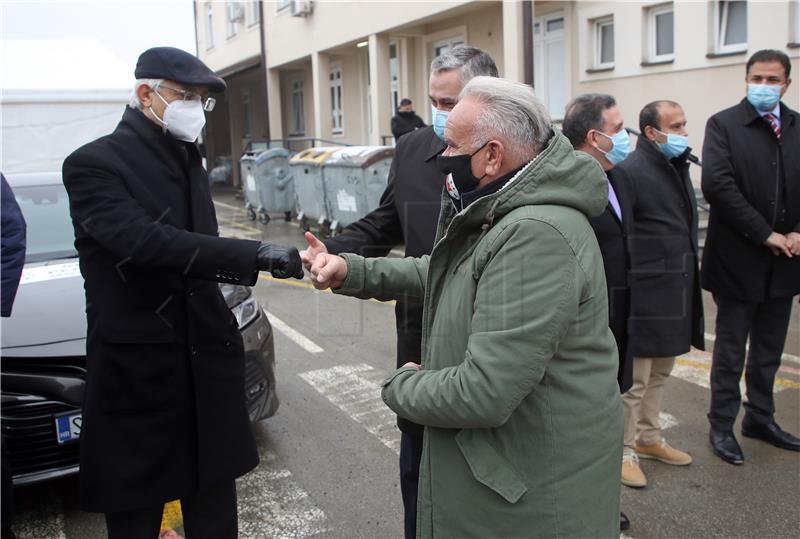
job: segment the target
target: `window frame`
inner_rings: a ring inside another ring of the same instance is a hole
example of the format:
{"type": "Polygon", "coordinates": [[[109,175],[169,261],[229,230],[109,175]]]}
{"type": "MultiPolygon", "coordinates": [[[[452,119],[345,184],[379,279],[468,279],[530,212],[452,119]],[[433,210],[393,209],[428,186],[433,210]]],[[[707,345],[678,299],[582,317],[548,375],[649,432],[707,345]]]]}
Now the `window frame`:
{"type": "Polygon", "coordinates": [[[731,0],[717,0],[714,5],[714,21],[715,43],[715,52],[723,54],[728,53],[743,52],[747,50],[749,37],[749,32],[747,3],[745,0],[745,30],[746,36],[744,42],[726,45],[724,42],[727,28],[727,24],[729,21],[729,12],[731,4],[731,0]]]}
{"type": "Polygon", "coordinates": [[[284,10],[291,6],[292,0],[277,0],[276,3],[276,12],[279,12],[284,10]]]}
{"type": "Polygon", "coordinates": [[[247,27],[249,28],[260,24],[260,8],[261,0],[250,0],[246,3],[248,4],[247,15],[246,14],[247,22],[247,27]]]}
{"type": "Polygon", "coordinates": [[[615,43],[612,44],[612,60],[609,62],[602,62],[603,52],[603,48],[602,31],[603,27],[612,26],[612,41],[615,42],[614,27],[614,19],[613,15],[609,15],[591,20],[594,35],[593,39],[594,45],[594,60],[593,65],[595,69],[606,69],[615,67],[615,43]]]}
{"type": "Polygon", "coordinates": [[[305,136],[305,94],[305,82],[303,76],[296,76],[289,79],[289,90],[291,106],[291,117],[289,135],[291,137],[305,136]],[[298,94],[300,107],[297,108],[295,98],[298,94]],[[295,121],[299,118],[301,121],[302,125],[295,121]]]}
{"type": "Polygon", "coordinates": [[[206,50],[213,49],[215,45],[214,40],[214,30],[213,26],[214,22],[213,11],[213,2],[210,1],[205,4],[206,8],[205,13],[206,11],[205,21],[206,19],[206,50]]]}
{"type": "Polygon", "coordinates": [[[648,49],[647,62],[652,63],[669,62],[675,60],[675,11],[673,2],[652,6],[647,9],[648,49]],[[669,12],[672,12],[673,22],[673,28],[672,39],[673,49],[671,53],[661,54],[657,53],[658,34],[656,21],[658,16],[669,12]]]}
{"type": "Polygon", "coordinates": [[[226,39],[231,39],[235,37],[238,33],[237,22],[238,19],[234,19],[232,18],[234,6],[239,2],[236,0],[228,0],[225,5],[226,5],[226,39]]]}
{"type": "Polygon", "coordinates": [[[331,91],[331,131],[332,135],[340,136],[344,136],[344,112],[343,79],[344,81],[342,64],[338,62],[331,62],[329,69],[329,87],[331,91]],[[338,78],[334,76],[338,72],[338,78]],[[336,106],[338,98],[338,109],[336,106]],[[336,91],[338,87],[338,95],[336,91]]]}

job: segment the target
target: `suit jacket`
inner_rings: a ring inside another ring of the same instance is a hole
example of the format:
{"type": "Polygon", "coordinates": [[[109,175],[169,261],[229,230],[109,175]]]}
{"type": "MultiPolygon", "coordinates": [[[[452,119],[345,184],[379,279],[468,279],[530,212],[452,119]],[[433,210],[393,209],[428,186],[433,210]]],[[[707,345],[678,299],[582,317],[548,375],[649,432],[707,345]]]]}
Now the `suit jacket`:
{"type": "Polygon", "coordinates": [[[619,354],[618,384],[622,393],[626,392],[632,384],[632,367],[633,353],[629,341],[633,329],[629,328],[632,296],[630,282],[630,255],[628,251],[628,238],[633,225],[632,220],[633,213],[628,184],[623,174],[614,174],[613,168],[608,174],[608,179],[617,196],[621,211],[621,220],[617,215],[609,201],[603,214],[589,219],[598,241],[605,271],[609,303],[609,326],[615,338],[619,354]]]}
{"type": "Polygon", "coordinates": [[[633,212],[633,230],[629,237],[632,283],[635,292],[632,304],[632,324],[636,328],[631,340],[634,357],[666,357],[688,352],[691,346],[704,350],[704,328],[702,298],[699,284],[696,201],[688,170],[689,164],[684,157],[668,160],[655,144],[640,135],[635,151],[614,170],[628,178],[633,212]]]}
{"type": "MultiPolygon", "coordinates": [[[[360,220],[350,225],[334,237],[323,241],[330,252],[335,254],[348,252],[357,253],[363,256],[385,256],[394,246],[405,243],[405,256],[418,257],[431,253],[436,233],[444,176],[436,166],[436,156],[444,150],[445,145],[436,135],[431,127],[425,127],[402,137],[398,142],[395,155],[390,170],[388,184],[378,208],[360,220]]],[[[406,298],[397,301],[395,309],[397,334],[397,367],[411,361],[419,363],[421,358],[422,303],[406,298]]],[[[398,417],[398,426],[405,432],[418,436],[422,436],[422,427],[398,417]]]]}
{"type": "Polygon", "coordinates": [[[2,301],[1,316],[10,317],[14,299],[16,294],[25,260],[26,242],[26,223],[13,193],[4,176],[0,172],[0,179],[2,186],[0,215],[2,222],[0,229],[2,236],[2,243],[0,247],[0,255],[2,259],[1,275],[2,283],[2,301]]]}
{"type": "Polygon", "coordinates": [[[63,164],[63,178],[69,197],[81,272],[85,280],[87,319],[87,378],[81,444],[81,502],[85,510],[105,512],[130,510],[180,498],[242,475],[257,464],[258,458],[245,404],[243,343],[235,320],[219,290],[217,281],[254,285],[257,277],[256,252],[260,242],[220,238],[208,183],[196,145],[177,141],[137,110],[128,107],[115,131],[78,149],[63,164]]]}
{"type": "Polygon", "coordinates": [[[790,297],[800,292],[800,257],[775,256],[763,243],[772,232],[800,232],[800,114],[781,103],[781,138],[777,139],[772,128],[744,98],[739,104],[713,115],[707,122],[703,152],[702,186],[704,195],[711,208],[701,276],[703,288],[724,297],[759,302],[769,298],[790,297]]]}

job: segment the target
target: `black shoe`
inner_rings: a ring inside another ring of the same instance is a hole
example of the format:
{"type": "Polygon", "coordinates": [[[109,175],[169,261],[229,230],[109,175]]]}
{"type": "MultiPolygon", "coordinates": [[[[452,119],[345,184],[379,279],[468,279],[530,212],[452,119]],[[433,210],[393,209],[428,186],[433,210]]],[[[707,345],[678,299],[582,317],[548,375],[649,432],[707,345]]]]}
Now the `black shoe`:
{"type": "Polygon", "coordinates": [[[784,449],[795,451],[800,451],[800,439],[784,431],[773,421],[766,424],[760,424],[750,420],[745,416],[742,423],[742,435],[747,437],[759,439],[767,442],[774,446],[784,449]]]}
{"type": "Polygon", "coordinates": [[[709,439],[714,453],[723,460],[731,464],[740,465],[744,464],[744,456],[740,447],[732,431],[724,431],[716,430],[712,428],[709,433],[709,439]]]}
{"type": "Polygon", "coordinates": [[[628,530],[630,527],[630,521],[628,517],[622,512],[620,512],[620,530],[623,531],[628,530]]]}

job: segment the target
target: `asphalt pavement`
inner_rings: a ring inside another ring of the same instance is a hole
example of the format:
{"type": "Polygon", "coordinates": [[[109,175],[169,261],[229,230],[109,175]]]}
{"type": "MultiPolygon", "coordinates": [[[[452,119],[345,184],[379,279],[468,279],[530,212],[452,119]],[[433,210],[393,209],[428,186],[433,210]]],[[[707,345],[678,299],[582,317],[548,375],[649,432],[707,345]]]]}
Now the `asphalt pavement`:
{"type": "MultiPolygon", "coordinates": [[[[373,538],[402,537],[402,511],[397,468],[399,437],[392,414],[380,400],[379,382],[393,370],[395,359],[394,313],[391,302],[361,301],[314,290],[308,279],[279,281],[263,273],[254,291],[270,317],[275,332],[278,392],[282,403],[276,416],[253,426],[262,458],[259,467],[238,481],[240,538],[304,537],[373,538]]],[[[632,520],[632,528],[622,536],[636,539],[721,537],[732,538],[794,538],[800,529],[800,454],[778,449],[758,441],[739,437],[746,457],[746,465],[734,468],[712,455],[707,439],[709,353],[695,351],[680,358],[673,376],[667,382],[662,420],[669,443],[692,454],[694,462],[688,467],[674,467],[651,461],[641,462],[649,484],[641,491],[622,487],[622,507],[632,520]]],[[[83,513],[77,507],[77,480],[71,479],[17,490],[18,508],[15,530],[21,539],[89,539],[105,537],[102,515],[83,513]]],[[[277,214],[267,227],[247,220],[240,201],[230,191],[218,191],[215,196],[221,234],[291,244],[302,248],[305,242],[296,223],[287,223],[277,214]]],[[[796,304],[784,361],[776,383],[776,420],[787,430],[800,434],[800,317],[796,304]]],[[[713,338],[713,301],[706,301],[707,337],[713,338]]]]}

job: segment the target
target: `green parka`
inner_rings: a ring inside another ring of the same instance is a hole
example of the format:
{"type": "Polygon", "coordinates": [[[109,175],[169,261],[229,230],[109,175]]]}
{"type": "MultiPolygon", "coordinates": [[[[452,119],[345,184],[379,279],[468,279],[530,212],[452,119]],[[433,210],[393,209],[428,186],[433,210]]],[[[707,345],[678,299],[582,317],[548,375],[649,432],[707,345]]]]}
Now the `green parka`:
{"type": "Polygon", "coordinates": [[[417,537],[495,537],[618,538],[620,473],[622,446],[622,408],[616,378],[618,359],[614,338],[609,330],[605,278],[600,251],[587,217],[602,213],[607,203],[607,179],[594,158],[575,151],[559,132],[537,158],[521,170],[502,190],[479,199],[458,214],[444,195],[435,247],[429,257],[397,259],[346,256],[349,276],[336,293],[387,300],[409,292],[424,300],[422,370],[399,369],[383,385],[383,400],[397,415],[426,426],[419,486],[417,537]]]}

